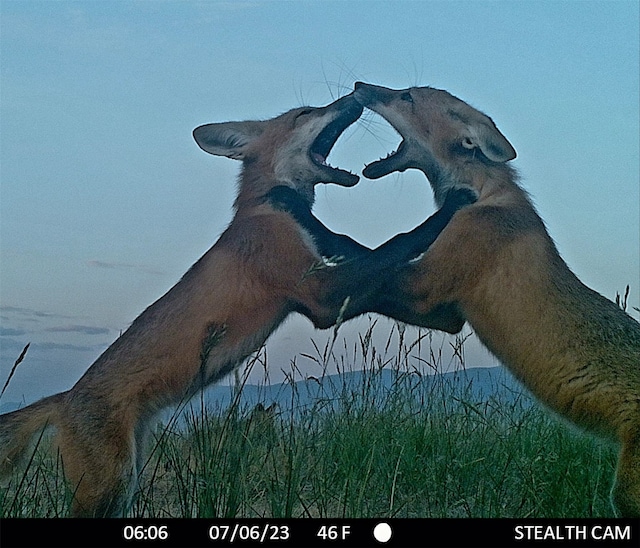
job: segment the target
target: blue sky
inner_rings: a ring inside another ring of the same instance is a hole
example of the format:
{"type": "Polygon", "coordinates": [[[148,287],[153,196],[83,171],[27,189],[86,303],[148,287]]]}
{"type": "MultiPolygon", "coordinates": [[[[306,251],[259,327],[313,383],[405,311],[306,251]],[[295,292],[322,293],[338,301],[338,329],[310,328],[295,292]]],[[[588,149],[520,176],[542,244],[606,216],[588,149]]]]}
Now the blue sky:
{"type": "MultiPolygon", "coordinates": [[[[217,121],[268,118],[301,104],[323,105],[350,90],[357,79],[393,87],[429,85],[446,89],[490,115],[519,152],[514,163],[566,261],[584,282],[609,298],[631,285],[630,305],[639,306],[639,3],[635,1],[406,1],[136,1],[1,1],[0,6],[0,383],[27,341],[33,346],[1,401],[29,400],[70,387],[97,356],[148,305],[168,290],[213,243],[230,220],[238,163],[204,154],[193,142],[190,131],[200,124],[217,121]]],[[[421,223],[435,208],[427,182],[418,172],[405,172],[350,188],[318,187],[316,214],[334,230],[345,232],[370,246],[421,223]]],[[[362,166],[394,149],[399,139],[386,124],[370,114],[339,139],[330,162],[360,173],[362,166]]],[[[292,319],[276,334],[269,347],[272,381],[297,353],[311,351],[310,337],[324,338],[303,319],[292,319]]],[[[472,342],[467,357],[468,365],[492,365],[494,359],[472,342]]],[[[344,338],[355,338],[367,321],[343,327],[344,338]]],[[[440,337],[438,344],[448,347],[450,339],[440,337]]],[[[383,339],[389,327],[377,327],[383,339]]]]}

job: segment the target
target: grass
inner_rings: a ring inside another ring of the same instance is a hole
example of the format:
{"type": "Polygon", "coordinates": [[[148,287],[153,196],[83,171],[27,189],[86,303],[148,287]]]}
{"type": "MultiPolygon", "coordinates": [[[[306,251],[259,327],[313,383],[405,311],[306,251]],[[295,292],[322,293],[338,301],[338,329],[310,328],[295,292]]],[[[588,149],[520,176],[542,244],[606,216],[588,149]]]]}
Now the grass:
{"type": "MultiPolygon", "coordinates": [[[[442,366],[442,353],[429,342],[428,333],[423,333],[414,341],[407,342],[401,329],[379,351],[372,342],[373,325],[353,349],[347,362],[334,356],[332,341],[311,356],[325,372],[332,359],[341,371],[364,369],[357,385],[339,385],[338,398],[320,397],[305,407],[294,389],[290,410],[247,406],[237,400],[226,410],[206,409],[198,399],[180,423],[174,420],[156,431],[153,451],[141,479],[140,491],[130,515],[140,517],[278,517],[282,518],[429,517],[613,517],[608,497],[615,466],[615,449],[571,429],[522,397],[480,400],[466,387],[440,380],[432,383],[415,382],[422,376],[442,366]],[[391,368],[396,381],[390,389],[382,389],[382,370],[391,368]],[[415,362],[424,364],[424,371],[415,370],[415,362]]],[[[46,450],[43,437],[26,472],[18,471],[7,489],[0,490],[0,517],[53,517],[66,515],[70,496],[64,485],[60,460],[46,450]]],[[[453,345],[456,364],[464,366],[464,339],[457,339],[453,345]]]]}

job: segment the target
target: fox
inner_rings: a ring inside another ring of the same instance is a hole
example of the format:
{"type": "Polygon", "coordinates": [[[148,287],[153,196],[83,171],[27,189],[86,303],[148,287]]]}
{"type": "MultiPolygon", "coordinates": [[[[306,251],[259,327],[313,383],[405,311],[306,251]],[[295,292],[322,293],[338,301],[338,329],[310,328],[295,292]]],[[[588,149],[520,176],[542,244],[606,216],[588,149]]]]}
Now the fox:
{"type": "Polygon", "coordinates": [[[54,428],[54,445],[61,455],[65,477],[73,496],[70,514],[75,517],[116,517],[128,514],[148,452],[152,422],[161,409],[186,401],[198,391],[224,377],[264,344],[268,336],[293,312],[305,315],[319,328],[327,328],[339,322],[342,314],[351,316],[366,308],[367,297],[395,268],[431,244],[458,210],[476,199],[469,191],[452,193],[444,206],[422,225],[419,239],[401,234],[371,251],[338,234],[318,243],[279,205],[283,189],[294,190],[312,205],[315,185],[321,182],[349,187],[357,184],[359,176],[328,164],[326,159],[340,135],[361,116],[363,109],[351,93],[324,107],[297,107],[272,119],[204,124],[193,131],[194,140],[204,152],[242,161],[232,220],[215,243],[168,292],[152,304],[99,356],[72,388],[0,417],[0,476],[7,477],[25,458],[36,434],[48,427],[54,428]]]}
{"type": "MultiPolygon", "coordinates": [[[[456,333],[468,322],[486,348],[520,380],[543,405],[580,428],[616,442],[620,450],[611,496],[614,512],[623,517],[640,517],[640,323],[611,301],[583,284],[565,263],[510,161],[517,156],[514,148],[489,117],[443,89],[418,87],[396,90],[357,81],[353,96],[366,108],[385,118],[402,137],[398,148],[383,159],[367,164],[361,174],[373,180],[394,172],[416,169],[426,174],[438,205],[453,188],[472,188],[478,196],[476,202],[460,210],[424,254],[396,270],[392,277],[385,280],[377,299],[369,299],[370,310],[412,325],[456,333]]],[[[329,237],[298,197],[282,196],[278,206],[290,213],[319,240],[329,237]]]]}

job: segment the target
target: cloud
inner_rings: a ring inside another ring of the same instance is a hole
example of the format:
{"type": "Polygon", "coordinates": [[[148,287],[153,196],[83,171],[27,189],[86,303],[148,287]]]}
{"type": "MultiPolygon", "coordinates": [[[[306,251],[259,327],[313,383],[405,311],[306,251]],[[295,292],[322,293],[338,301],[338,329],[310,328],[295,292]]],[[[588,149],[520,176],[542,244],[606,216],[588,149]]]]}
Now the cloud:
{"type": "Polygon", "coordinates": [[[0,311],[6,315],[20,316],[29,320],[33,320],[35,318],[56,318],[69,319],[72,317],[70,316],[40,311],[38,310],[26,308],[10,306],[0,306],[0,311]]]}
{"type": "Polygon", "coordinates": [[[71,325],[67,326],[59,326],[47,328],[43,331],[49,332],[62,333],[79,333],[87,335],[102,335],[109,334],[110,330],[107,328],[89,326],[79,325],[71,325]]]}
{"type": "Polygon", "coordinates": [[[79,345],[60,343],[45,342],[32,345],[36,350],[48,351],[59,350],[71,351],[90,352],[94,352],[105,349],[105,345],[79,345]]]}
{"type": "Polygon", "coordinates": [[[144,265],[128,263],[112,262],[97,260],[87,260],[87,267],[104,269],[127,270],[135,270],[150,274],[163,274],[163,272],[161,271],[144,265]]]}
{"type": "MultiPolygon", "coordinates": [[[[34,355],[40,354],[40,358],[42,352],[48,353],[54,351],[89,352],[97,354],[103,351],[108,345],[104,344],[86,345],[82,345],[67,343],[46,342],[38,343],[33,342],[29,348],[28,357],[33,359],[34,355]]],[[[7,338],[2,341],[2,351],[0,354],[0,361],[9,363],[14,361],[25,346],[25,343],[14,339],[7,338]]]]}
{"type": "Polygon", "coordinates": [[[134,268],[134,264],[121,263],[100,261],[98,260],[91,260],[87,262],[88,266],[93,268],[110,269],[127,269],[134,268]]]}
{"type": "Polygon", "coordinates": [[[0,336],[20,336],[24,335],[28,332],[26,330],[20,329],[8,328],[0,327],[0,336]]]}
{"type": "Polygon", "coordinates": [[[77,317],[40,311],[33,309],[3,305],[0,309],[5,326],[0,327],[0,337],[3,337],[3,347],[5,347],[10,337],[23,337],[27,335],[35,335],[34,344],[38,338],[37,333],[70,333],[90,336],[109,335],[112,330],[106,327],[99,327],[81,324],[71,323],[74,319],[78,321],[77,317]]]}

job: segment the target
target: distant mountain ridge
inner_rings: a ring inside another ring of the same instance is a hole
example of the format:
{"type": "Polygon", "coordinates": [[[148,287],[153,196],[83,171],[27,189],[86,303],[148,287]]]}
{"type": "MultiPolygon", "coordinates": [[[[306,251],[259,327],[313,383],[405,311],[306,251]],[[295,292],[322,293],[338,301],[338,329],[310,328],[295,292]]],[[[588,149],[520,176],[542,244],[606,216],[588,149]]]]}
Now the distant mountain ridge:
{"type": "MultiPolygon", "coordinates": [[[[312,406],[320,400],[328,404],[332,402],[339,404],[341,397],[348,393],[358,393],[366,391],[367,396],[375,401],[382,399],[399,383],[410,389],[428,390],[438,385],[454,394],[463,394],[471,402],[477,403],[494,399],[507,402],[519,398],[526,402],[532,398],[524,387],[502,366],[460,369],[456,371],[429,375],[401,372],[386,368],[376,371],[362,370],[324,376],[320,378],[312,377],[292,383],[288,382],[261,385],[245,384],[238,397],[235,386],[223,385],[215,385],[206,390],[202,396],[196,395],[187,406],[195,409],[202,404],[212,411],[224,411],[237,395],[240,407],[252,407],[260,403],[266,406],[276,404],[281,412],[290,411],[293,403],[298,410],[312,406]]],[[[20,403],[8,402],[0,405],[0,413],[6,413],[22,407],[20,403]]],[[[169,418],[174,411],[169,410],[162,415],[169,418]]]]}
{"type": "Polygon", "coordinates": [[[421,375],[414,373],[398,372],[387,368],[376,371],[363,370],[324,376],[320,378],[310,377],[304,380],[266,385],[245,384],[238,396],[235,387],[218,385],[207,390],[201,398],[198,394],[188,404],[196,410],[202,403],[209,410],[214,412],[225,411],[236,396],[241,409],[250,408],[260,404],[266,407],[276,403],[280,413],[287,414],[292,410],[293,405],[298,412],[310,408],[322,401],[322,408],[339,406],[344,400],[345,395],[365,393],[369,401],[382,402],[398,384],[418,394],[424,394],[436,388],[442,389],[456,397],[462,396],[465,401],[476,404],[493,400],[508,403],[519,399],[522,405],[529,406],[533,400],[529,393],[503,366],[471,368],[431,375],[421,375]]]}

